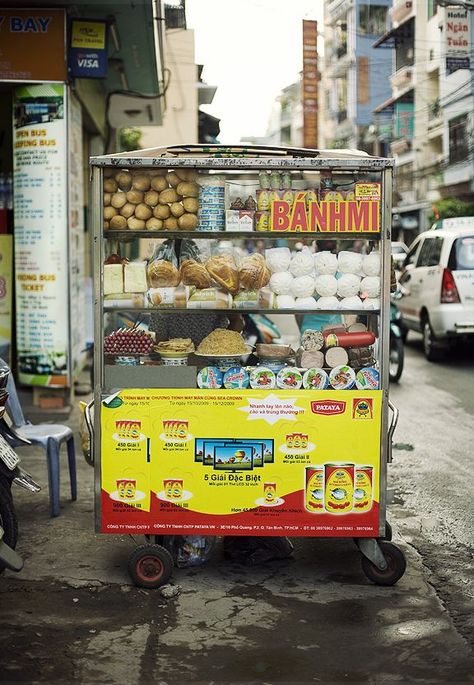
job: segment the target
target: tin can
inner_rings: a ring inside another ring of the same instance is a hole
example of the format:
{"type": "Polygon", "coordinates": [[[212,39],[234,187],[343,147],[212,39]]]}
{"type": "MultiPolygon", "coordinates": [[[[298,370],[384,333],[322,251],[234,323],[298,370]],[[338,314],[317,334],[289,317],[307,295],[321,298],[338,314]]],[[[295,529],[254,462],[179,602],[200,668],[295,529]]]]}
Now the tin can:
{"type": "Polygon", "coordinates": [[[183,494],[183,479],[164,479],[163,482],[164,491],[167,499],[176,500],[181,499],[183,494]]]}
{"type": "Polygon", "coordinates": [[[269,211],[270,207],[269,190],[263,190],[261,189],[256,191],[257,203],[257,211],[269,211]]]}
{"type": "Polygon", "coordinates": [[[282,188],[282,177],[279,171],[272,171],[270,175],[270,188],[273,190],[278,190],[278,189],[282,188]]]}
{"type": "Polygon", "coordinates": [[[224,388],[229,389],[247,388],[249,385],[249,375],[245,368],[241,367],[230,367],[224,374],[223,378],[223,382],[224,388]]]}
{"type": "Polygon", "coordinates": [[[117,356],[115,360],[116,365],[130,366],[134,366],[139,365],[139,360],[138,356],[117,356]]]}
{"type": "Polygon", "coordinates": [[[324,513],[324,466],[318,466],[309,466],[305,468],[305,506],[306,510],[312,513],[324,513]]]}
{"type": "Polygon", "coordinates": [[[274,371],[270,368],[266,366],[256,366],[250,373],[250,377],[249,379],[251,388],[261,388],[265,389],[270,388],[275,388],[276,384],[276,377],[274,371]]]}
{"type": "Polygon", "coordinates": [[[356,465],[355,470],[354,508],[356,512],[364,512],[368,511],[372,508],[373,500],[373,467],[365,465],[356,465]]]}
{"type": "Polygon", "coordinates": [[[267,171],[263,170],[259,172],[259,183],[260,189],[265,190],[269,190],[270,188],[270,173],[267,171]]]}
{"type": "Polygon", "coordinates": [[[355,465],[352,463],[328,463],[324,465],[325,471],[325,491],[324,502],[325,510],[330,513],[336,515],[349,513],[353,509],[354,491],[354,477],[355,465]]]}
{"type": "Polygon", "coordinates": [[[277,498],[276,490],[277,486],[275,482],[265,482],[263,491],[264,493],[264,499],[266,503],[270,504],[274,503],[277,498]]]}
{"type": "Polygon", "coordinates": [[[257,211],[255,214],[255,223],[256,231],[266,231],[270,230],[270,211],[257,211]]]}
{"type": "Polygon", "coordinates": [[[131,500],[135,498],[136,492],[136,479],[117,479],[116,484],[118,496],[121,499],[127,500],[131,500]]]}

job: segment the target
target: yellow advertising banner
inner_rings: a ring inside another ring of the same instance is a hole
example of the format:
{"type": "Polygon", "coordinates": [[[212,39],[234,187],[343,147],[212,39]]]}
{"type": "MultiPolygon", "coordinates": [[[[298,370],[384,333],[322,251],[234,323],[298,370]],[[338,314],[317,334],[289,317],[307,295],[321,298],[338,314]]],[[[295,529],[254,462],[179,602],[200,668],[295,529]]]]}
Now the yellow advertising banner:
{"type": "Polygon", "coordinates": [[[65,43],[66,20],[65,9],[37,9],[0,9],[0,80],[19,81],[52,81],[63,82],[67,80],[67,73],[65,43]]]}
{"type": "Polygon", "coordinates": [[[382,392],[378,391],[348,391],[186,390],[125,390],[103,401],[101,409],[101,532],[141,532],[173,534],[244,535],[378,536],[379,514],[380,444],[382,392]]]}

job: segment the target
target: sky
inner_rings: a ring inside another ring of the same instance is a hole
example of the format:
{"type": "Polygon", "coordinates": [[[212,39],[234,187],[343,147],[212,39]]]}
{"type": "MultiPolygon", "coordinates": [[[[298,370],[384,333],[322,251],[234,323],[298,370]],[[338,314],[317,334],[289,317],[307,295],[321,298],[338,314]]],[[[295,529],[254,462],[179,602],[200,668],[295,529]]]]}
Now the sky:
{"type": "Polygon", "coordinates": [[[315,19],[321,22],[319,28],[322,32],[323,10],[323,0],[232,0],[186,0],[187,28],[195,30],[195,63],[204,65],[202,79],[207,83],[218,87],[212,105],[202,106],[203,110],[221,119],[219,142],[227,144],[236,143],[247,136],[261,136],[265,134],[275,99],[283,88],[298,80],[302,65],[302,19],[315,19]]]}

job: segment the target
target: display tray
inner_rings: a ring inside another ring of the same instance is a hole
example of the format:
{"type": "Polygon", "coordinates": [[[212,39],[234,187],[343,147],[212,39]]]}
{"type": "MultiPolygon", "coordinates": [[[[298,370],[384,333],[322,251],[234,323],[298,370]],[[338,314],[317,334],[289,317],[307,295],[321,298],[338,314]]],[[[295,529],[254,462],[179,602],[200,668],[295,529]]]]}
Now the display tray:
{"type": "Polygon", "coordinates": [[[160,231],[138,230],[129,229],[121,231],[108,229],[104,233],[104,239],[127,240],[133,238],[197,238],[204,239],[245,238],[254,237],[255,239],[268,238],[279,239],[283,238],[300,240],[302,236],[310,237],[315,240],[326,240],[330,239],[345,240],[365,239],[374,240],[379,240],[381,236],[381,232],[319,232],[261,231],[200,231],[196,230],[188,231],[172,231],[164,230],[160,231]]]}
{"type": "Polygon", "coordinates": [[[134,366],[111,365],[107,364],[104,367],[104,388],[108,391],[124,388],[196,388],[197,366],[138,365],[134,366]]]}

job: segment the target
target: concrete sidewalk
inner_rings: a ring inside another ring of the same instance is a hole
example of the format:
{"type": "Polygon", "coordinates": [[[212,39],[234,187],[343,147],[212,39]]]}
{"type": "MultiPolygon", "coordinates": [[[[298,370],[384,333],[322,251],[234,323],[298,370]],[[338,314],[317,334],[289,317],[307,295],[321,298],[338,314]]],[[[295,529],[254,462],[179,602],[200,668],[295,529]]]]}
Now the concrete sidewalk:
{"type": "MultiPolygon", "coordinates": [[[[0,678],[1,682],[134,683],[272,683],[295,685],[314,682],[411,683],[474,682],[472,653],[455,628],[427,578],[417,551],[399,536],[397,520],[392,519],[398,543],[407,554],[408,570],[397,586],[388,589],[371,585],[360,570],[360,556],[351,540],[302,539],[295,541],[294,559],[270,563],[257,568],[247,568],[224,561],[220,547],[210,562],[196,569],[176,570],[172,581],[182,589],[176,598],[165,600],[159,590],[147,591],[131,586],[126,569],[128,554],[141,539],[93,534],[93,470],[84,461],[77,441],[79,501],[71,503],[65,455],[61,465],[61,517],[50,519],[45,455],[34,448],[22,448],[23,465],[44,487],[37,496],[14,488],[20,531],[19,551],[25,556],[25,568],[20,574],[5,573],[0,580],[0,678]]],[[[77,433],[80,416],[76,406],[67,420],[77,433]]]]}

